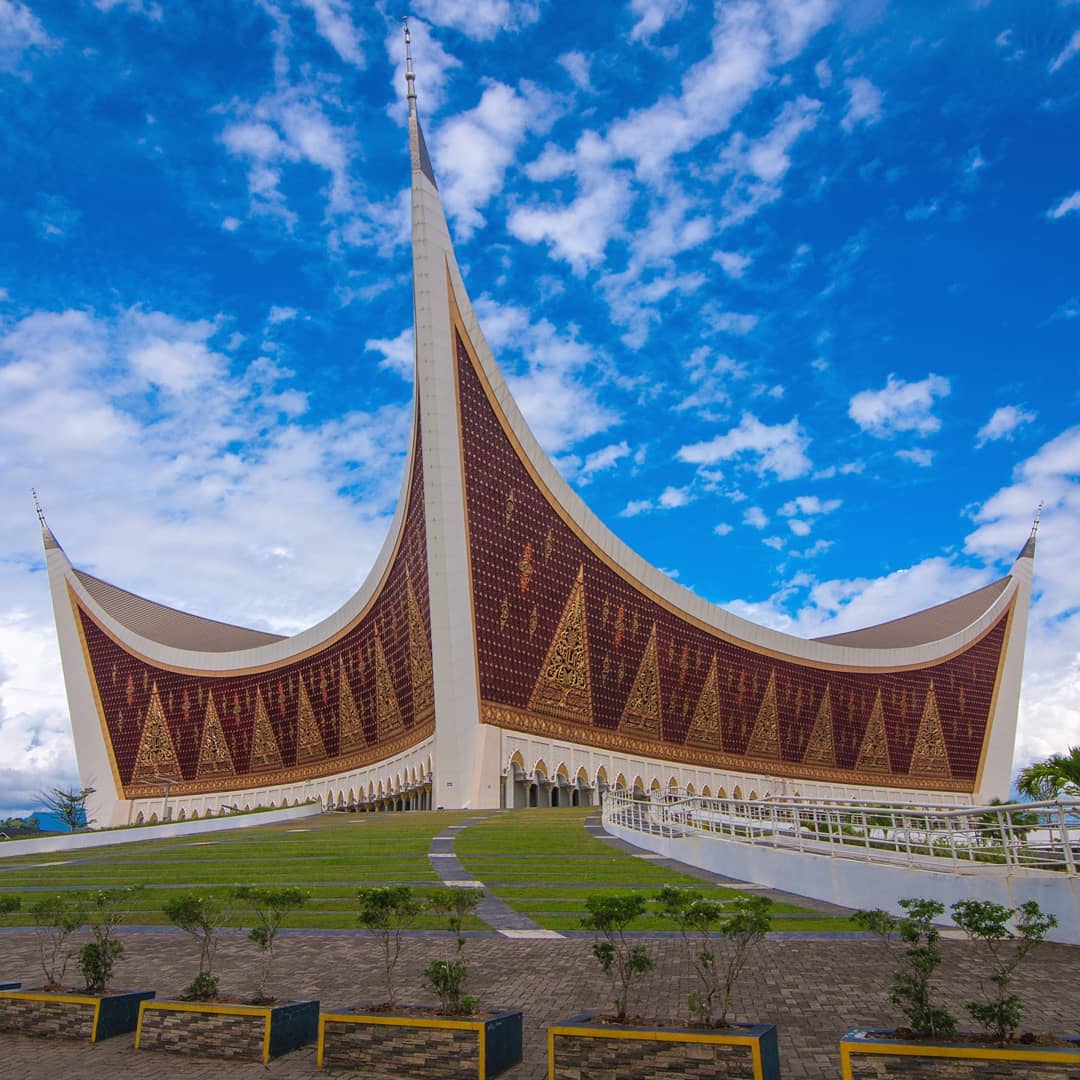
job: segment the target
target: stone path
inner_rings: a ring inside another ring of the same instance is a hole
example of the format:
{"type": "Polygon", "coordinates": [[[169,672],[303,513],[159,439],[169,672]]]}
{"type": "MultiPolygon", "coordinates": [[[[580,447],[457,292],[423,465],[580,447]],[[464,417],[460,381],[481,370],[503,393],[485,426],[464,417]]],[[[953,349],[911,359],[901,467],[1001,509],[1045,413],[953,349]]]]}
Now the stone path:
{"type": "MultiPolygon", "coordinates": [[[[461,887],[483,888],[486,883],[472,879],[454,852],[454,843],[458,832],[490,816],[485,814],[448,827],[432,839],[428,856],[437,875],[447,885],[461,887]]],[[[522,939],[535,938],[561,938],[561,934],[543,928],[487,891],[475,911],[492,929],[507,937],[522,939]]]]}

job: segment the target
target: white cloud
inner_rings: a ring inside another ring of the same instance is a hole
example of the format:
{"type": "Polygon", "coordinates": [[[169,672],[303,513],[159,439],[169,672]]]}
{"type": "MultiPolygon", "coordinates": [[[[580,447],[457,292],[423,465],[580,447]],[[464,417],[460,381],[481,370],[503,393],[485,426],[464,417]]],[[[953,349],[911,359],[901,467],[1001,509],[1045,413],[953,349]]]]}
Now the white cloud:
{"type": "Polygon", "coordinates": [[[1080,29],[1077,29],[1072,35],[1069,41],[1058,55],[1054,58],[1049,67],[1049,71],[1053,73],[1057,71],[1073,57],[1080,53],[1080,29]]]}
{"type": "Polygon", "coordinates": [[[379,368],[392,371],[408,382],[412,382],[414,374],[414,335],[413,328],[409,326],[393,339],[370,339],[365,342],[365,350],[381,353],[383,358],[379,362],[379,368]]]}
{"type": "Polygon", "coordinates": [[[582,485],[589,483],[597,473],[611,470],[623,459],[630,455],[630,446],[625,440],[618,443],[614,443],[587,454],[577,477],[578,483],[582,485]]]}
{"type": "Polygon", "coordinates": [[[564,53],[558,57],[558,62],[564,69],[570,77],[573,83],[581,90],[591,90],[591,63],[590,58],[580,51],[574,50],[564,53]]]}
{"type": "Polygon", "coordinates": [[[641,500],[630,500],[620,513],[620,516],[627,517],[631,517],[636,516],[654,509],[654,505],[652,501],[647,499],[641,500]]]}
{"type": "Polygon", "coordinates": [[[761,507],[755,506],[749,508],[744,512],[743,519],[744,523],[756,529],[761,530],[765,528],[769,522],[769,518],[761,507]]]}
{"type": "Polygon", "coordinates": [[[531,84],[523,84],[521,92],[494,81],[488,85],[476,107],[446,120],[439,126],[432,147],[440,179],[443,203],[454,220],[458,237],[467,238],[485,222],[481,210],[502,187],[505,170],[515,159],[517,149],[529,130],[544,131],[554,117],[552,97],[531,84]]]}
{"type": "MultiPolygon", "coordinates": [[[[432,32],[429,23],[420,18],[410,17],[409,25],[416,71],[416,84],[421,115],[431,115],[445,103],[447,81],[453,68],[460,66],[460,60],[448,53],[432,32]]],[[[394,68],[393,84],[401,96],[395,100],[392,110],[404,124],[407,117],[407,104],[404,94],[405,85],[406,55],[404,36],[399,22],[390,21],[384,41],[386,52],[394,68]]]]}
{"type": "Polygon", "coordinates": [[[221,221],[221,228],[227,232],[234,232],[239,229],[242,223],[240,219],[232,216],[228,216],[221,221]]]}
{"type": "Polygon", "coordinates": [[[770,471],[779,479],[794,479],[810,471],[811,463],[805,452],[810,442],[795,418],[785,424],[769,425],[763,423],[751,413],[744,413],[738,426],[705,442],[684,446],[676,453],[679,460],[700,465],[711,465],[723,460],[750,459],[752,468],[761,476],[770,471]]]}
{"type": "Polygon", "coordinates": [[[735,380],[745,378],[747,374],[746,367],[728,355],[722,354],[713,358],[709,347],[701,346],[693,351],[683,366],[695,390],[680,401],[674,407],[676,411],[691,409],[701,410],[706,419],[710,416],[709,410],[714,406],[727,404],[731,400],[730,385],[735,380]]]}
{"type": "Polygon", "coordinates": [[[163,17],[163,10],[160,4],[149,0],[94,0],[94,4],[100,11],[109,12],[117,8],[122,8],[134,14],[142,14],[154,21],[161,21],[163,17]]]}
{"type": "Polygon", "coordinates": [[[738,280],[742,278],[746,270],[752,261],[750,257],[742,253],[727,251],[715,251],[711,257],[713,261],[717,262],[728,277],[738,280]]]}
{"type": "Polygon", "coordinates": [[[678,488],[670,485],[662,492],[657,501],[659,508],[666,509],[678,508],[689,504],[694,499],[689,486],[678,488]]]}
{"type": "Polygon", "coordinates": [[[948,380],[933,373],[919,382],[907,382],[890,373],[884,388],[878,391],[864,390],[857,393],[850,399],[848,413],[861,429],[879,438],[888,438],[900,432],[912,431],[921,436],[938,431],[942,423],[932,412],[935,401],[948,395],[951,388],[948,380]]]}
{"type": "Polygon", "coordinates": [[[1074,297],[1066,301],[1051,315],[1051,319],[1057,319],[1072,320],[1080,317],[1080,298],[1074,297]]]}
{"type": "Polygon", "coordinates": [[[800,537],[805,537],[811,532],[812,526],[810,522],[796,518],[792,518],[788,520],[788,526],[793,534],[800,537]]]}
{"type": "Polygon", "coordinates": [[[881,119],[884,93],[865,77],[857,77],[844,81],[849,93],[849,106],[840,124],[844,130],[850,132],[859,124],[874,125],[881,119]]]}
{"type": "Polygon", "coordinates": [[[777,536],[764,537],[762,543],[766,546],[774,550],[779,551],[784,545],[785,541],[783,537],[777,536]]]}
{"type": "Polygon", "coordinates": [[[317,29],[320,35],[329,42],[341,59],[357,67],[364,67],[365,59],[361,45],[362,35],[352,22],[347,0],[298,0],[301,4],[311,10],[314,15],[317,29]]]}
{"type": "Polygon", "coordinates": [[[988,442],[999,440],[1003,438],[1011,439],[1014,431],[1019,427],[1036,419],[1035,414],[1017,406],[1008,405],[997,408],[985,425],[979,429],[976,438],[976,447],[980,448],[988,442]]]}
{"type": "Polygon", "coordinates": [[[511,32],[522,29],[536,22],[540,15],[541,3],[537,0],[414,0],[413,8],[422,16],[435,25],[452,28],[475,41],[488,41],[494,39],[499,32],[511,32]]]}
{"type": "Polygon", "coordinates": [[[916,448],[912,449],[902,449],[896,451],[896,457],[922,468],[926,468],[933,464],[934,456],[934,451],[924,448],[916,448]]]}
{"type": "Polygon", "coordinates": [[[299,313],[296,308],[287,306],[275,306],[271,306],[267,321],[272,325],[295,320],[299,313]]]}
{"type": "Polygon", "coordinates": [[[711,312],[706,315],[708,323],[717,331],[738,336],[746,336],[752,331],[759,321],[757,315],[727,311],[711,312]]]}
{"type": "Polygon", "coordinates": [[[50,38],[41,22],[27,6],[18,0],[0,0],[0,71],[13,73],[17,71],[20,59],[25,51],[32,49],[47,51],[58,47],[59,43],[50,38]]]}
{"type": "Polygon", "coordinates": [[[1047,213],[1047,217],[1052,220],[1057,220],[1069,214],[1080,211],[1080,189],[1063,198],[1053,207],[1047,213]]]}
{"type": "Polygon", "coordinates": [[[798,515],[806,517],[813,517],[832,513],[842,505],[841,499],[822,500],[816,495],[810,496],[799,496],[783,504],[779,509],[780,514],[787,517],[798,515]]]}
{"type": "Polygon", "coordinates": [[[514,399],[539,442],[550,455],[561,454],[578,442],[607,429],[619,420],[619,414],[601,403],[596,393],[600,385],[598,357],[594,350],[580,341],[574,332],[560,333],[546,318],[533,322],[529,310],[510,304],[500,304],[482,296],[475,307],[487,340],[504,366],[514,399]],[[515,369],[505,367],[515,358],[522,360],[515,369]]]}
{"type": "Polygon", "coordinates": [[[668,23],[679,20],[685,15],[687,7],[686,0],[631,0],[631,11],[637,19],[629,35],[631,41],[641,40],[647,41],[668,23]]]}
{"type": "Polygon", "coordinates": [[[833,76],[832,72],[828,59],[823,58],[814,66],[814,71],[820,88],[825,89],[831,85],[833,76]]]}
{"type": "Polygon", "coordinates": [[[729,535],[733,530],[734,527],[730,524],[726,523],[719,523],[713,527],[714,534],[721,537],[729,535]]]}

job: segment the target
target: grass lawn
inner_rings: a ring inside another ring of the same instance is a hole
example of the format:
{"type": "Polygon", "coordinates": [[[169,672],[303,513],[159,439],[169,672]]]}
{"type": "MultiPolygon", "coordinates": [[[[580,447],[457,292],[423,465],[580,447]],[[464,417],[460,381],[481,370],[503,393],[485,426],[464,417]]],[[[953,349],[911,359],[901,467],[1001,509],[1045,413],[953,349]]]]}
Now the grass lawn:
{"type": "MultiPolygon", "coordinates": [[[[663,884],[675,884],[699,889],[711,899],[728,903],[749,893],[714,885],[666,869],[655,861],[620,851],[583,828],[585,818],[597,811],[590,808],[525,809],[499,814],[459,832],[454,850],[472,877],[485,882],[492,893],[545,928],[555,930],[578,930],[585,911],[585,899],[590,893],[625,885],[616,891],[639,892],[650,899],[663,884]]],[[[784,915],[815,915],[810,909],[791,904],[775,904],[774,930],[855,930],[848,919],[817,917],[783,919],[784,915]]],[[[633,923],[631,930],[677,930],[675,924],[652,914],[633,923]]]]}
{"type": "MultiPolygon", "coordinates": [[[[30,925],[29,905],[54,891],[72,895],[120,885],[144,885],[126,921],[140,926],[167,923],[161,907],[169,898],[185,891],[202,889],[222,894],[235,885],[298,885],[310,895],[306,907],[289,918],[286,927],[356,929],[356,888],[366,884],[412,883],[421,894],[439,881],[427,856],[433,836],[476,815],[468,812],[412,812],[405,814],[324,815],[276,825],[119,846],[0,860],[0,893],[20,896],[24,910],[4,919],[4,925],[30,925]]],[[[583,828],[588,807],[505,811],[456,833],[455,851],[471,877],[484,882],[492,893],[548,930],[578,930],[588,894],[606,889],[641,892],[650,898],[665,883],[699,888],[711,898],[728,904],[744,893],[667,870],[655,861],[620,851],[583,828]]],[[[829,931],[855,929],[848,920],[822,916],[791,918],[814,913],[793,904],[777,904],[774,908],[774,929],[829,931]]],[[[636,930],[675,930],[674,925],[652,914],[631,927],[636,930]]],[[[445,916],[423,915],[416,929],[445,929],[445,916]]],[[[239,907],[229,922],[235,926],[251,925],[249,917],[239,907]]],[[[465,928],[485,929],[483,921],[471,917],[465,928]]]]}
{"type": "MultiPolygon", "coordinates": [[[[6,925],[30,925],[27,909],[36,899],[53,892],[75,893],[123,885],[146,885],[127,921],[134,924],[155,925],[167,922],[161,908],[169,897],[194,888],[222,892],[234,885],[298,885],[311,895],[306,908],[290,917],[287,927],[356,928],[355,891],[362,884],[410,882],[422,890],[439,882],[427,857],[432,837],[471,816],[467,813],[433,813],[326,815],[268,826],[118,846],[0,860],[0,892],[20,896],[24,910],[3,920],[6,925]]],[[[419,929],[445,929],[445,918],[426,915],[418,924],[419,929]]],[[[240,910],[230,922],[240,926],[247,921],[240,910]]],[[[470,929],[484,929],[482,921],[471,920],[470,929]]]]}

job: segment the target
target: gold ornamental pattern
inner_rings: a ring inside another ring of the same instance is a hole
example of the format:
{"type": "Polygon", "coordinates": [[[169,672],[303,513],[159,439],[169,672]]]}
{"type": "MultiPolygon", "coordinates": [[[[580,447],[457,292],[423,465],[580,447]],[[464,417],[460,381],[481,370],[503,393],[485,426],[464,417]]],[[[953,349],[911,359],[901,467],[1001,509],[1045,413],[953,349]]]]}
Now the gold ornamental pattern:
{"type": "Polygon", "coordinates": [[[530,710],[590,724],[592,720],[591,687],[583,571],[583,566],[578,572],[570,597],[567,601],[529,703],[530,710]]]}

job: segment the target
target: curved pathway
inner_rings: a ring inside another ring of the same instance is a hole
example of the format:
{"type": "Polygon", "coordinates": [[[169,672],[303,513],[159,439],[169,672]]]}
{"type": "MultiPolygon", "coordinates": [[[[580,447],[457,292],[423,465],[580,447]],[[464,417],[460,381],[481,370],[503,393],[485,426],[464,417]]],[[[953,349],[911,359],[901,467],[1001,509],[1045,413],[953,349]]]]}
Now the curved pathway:
{"type": "Polygon", "coordinates": [[[473,879],[454,852],[454,842],[459,831],[488,818],[492,814],[484,814],[460,823],[448,826],[431,840],[428,857],[436,874],[444,884],[452,887],[475,888],[485,889],[485,894],[475,911],[492,929],[509,938],[534,939],[561,939],[563,935],[555,931],[544,929],[530,919],[490,893],[483,882],[473,879]]]}

